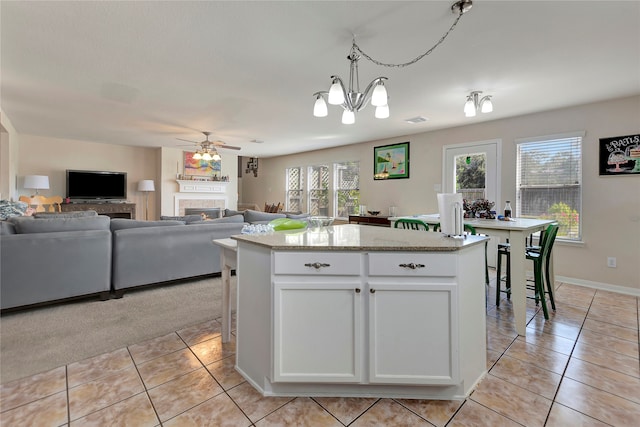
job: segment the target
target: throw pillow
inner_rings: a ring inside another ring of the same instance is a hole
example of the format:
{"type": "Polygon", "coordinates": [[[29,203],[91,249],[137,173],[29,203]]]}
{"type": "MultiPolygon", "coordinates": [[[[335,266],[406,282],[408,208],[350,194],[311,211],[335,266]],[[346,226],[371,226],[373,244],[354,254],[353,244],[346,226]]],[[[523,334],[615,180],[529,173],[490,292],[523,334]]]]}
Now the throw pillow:
{"type": "Polygon", "coordinates": [[[243,214],[243,212],[235,210],[225,209],[224,212],[223,217],[229,217],[243,214]]]}
{"type": "Polygon", "coordinates": [[[244,216],[240,214],[241,215],[237,215],[219,218],[215,219],[211,219],[203,221],[188,223],[189,224],[205,224],[228,223],[243,223],[244,221],[244,216]]]}
{"type": "Polygon", "coordinates": [[[26,215],[25,214],[28,208],[27,203],[21,202],[13,202],[6,200],[0,200],[0,220],[6,220],[7,218],[26,215]]]}

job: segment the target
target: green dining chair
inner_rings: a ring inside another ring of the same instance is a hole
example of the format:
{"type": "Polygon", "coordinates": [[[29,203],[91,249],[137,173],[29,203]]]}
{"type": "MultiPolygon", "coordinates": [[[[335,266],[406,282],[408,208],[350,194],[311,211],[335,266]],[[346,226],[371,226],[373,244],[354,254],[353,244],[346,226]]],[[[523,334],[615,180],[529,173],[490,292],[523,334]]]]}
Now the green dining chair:
{"type": "MultiPolygon", "coordinates": [[[[552,249],[559,229],[558,224],[550,224],[541,236],[540,246],[528,246],[525,251],[526,259],[533,261],[533,270],[534,272],[533,287],[527,286],[528,289],[533,289],[535,295],[526,297],[535,299],[536,305],[542,304],[544,317],[547,321],[549,318],[546,303],[546,295],[548,295],[553,311],[556,309],[554,297],[554,284],[551,279],[550,270],[550,261],[552,249]]],[[[498,269],[498,274],[500,273],[500,259],[501,255],[507,255],[507,276],[505,280],[507,286],[505,290],[501,290],[501,282],[504,280],[498,275],[496,282],[496,306],[499,307],[500,293],[505,291],[510,298],[511,289],[510,270],[510,246],[504,243],[502,248],[499,248],[498,269]]]]}
{"type": "Polygon", "coordinates": [[[418,219],[401,218],[395,221],[394,228],[400,228],[414,230],[429,231],[429,225],[423,221],[418,219]]]}

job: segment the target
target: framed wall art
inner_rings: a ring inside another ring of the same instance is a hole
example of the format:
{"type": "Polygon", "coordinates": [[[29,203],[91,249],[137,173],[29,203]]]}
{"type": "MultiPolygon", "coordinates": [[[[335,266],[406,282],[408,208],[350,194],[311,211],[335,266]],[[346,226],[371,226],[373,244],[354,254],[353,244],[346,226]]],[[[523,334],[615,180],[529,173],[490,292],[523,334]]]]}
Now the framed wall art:
{"type": "Polygon", "coordinates": [[[409,178],[409,142],[403,142],[403,143],[374,147],[374,180],[398,179],[409,178]]]}
{"type": "Polygon", "coordinates": [[[211,161],[193,159],[193,152],[184,152],[184,176],[189,177],[213,177],[220,174],[221,170],[221,161],[217,161],[209,160],[211,161]]]}
{"type": "Polygon", "coordinates": [[[599,138],[599,175],[625,175],[640,174],[640,134],[630,135],[606,138],[599,138]]]}

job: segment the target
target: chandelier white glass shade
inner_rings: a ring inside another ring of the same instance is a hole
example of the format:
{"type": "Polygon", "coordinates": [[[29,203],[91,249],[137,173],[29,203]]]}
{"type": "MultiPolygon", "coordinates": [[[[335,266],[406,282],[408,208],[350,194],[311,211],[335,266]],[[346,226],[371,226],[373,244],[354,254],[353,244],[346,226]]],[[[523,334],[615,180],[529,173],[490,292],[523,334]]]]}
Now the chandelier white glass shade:
{"type": "Polygon", "coordinates": [[[324,91],[314,93],[316,99],[313,112],[315,117],[326,117],[328,113],[327,103],[334,105],[340,105],[344,110],[342,116],[342,124],[351,124],[355,123],[355,113],[365,108],[369,103],[376,108],[375,118],[385,118],[389,117],[388,97],[386,88],[384,84],[386,77],[378,77],[371,81],[362,93],[359,87],[358,62],[360,56],[356,51],[355,44],[350,53],[347,57],[350,61],[350,72],[348,89],[346,88],[341,78],[337,76],[331,76],[332,84],[328,92],[324,91]]]}
{"type": "Polygon", "coordinates": [[[464,113],[466,117],[475,117],[478,110],[482,113],[489,113],[493,111],[493,106],[491,100],[491,95],[487,95],[483,97],[479,97],[482,91],[473,91],[467,98],[467,100],[464,106],[464,113]]]}

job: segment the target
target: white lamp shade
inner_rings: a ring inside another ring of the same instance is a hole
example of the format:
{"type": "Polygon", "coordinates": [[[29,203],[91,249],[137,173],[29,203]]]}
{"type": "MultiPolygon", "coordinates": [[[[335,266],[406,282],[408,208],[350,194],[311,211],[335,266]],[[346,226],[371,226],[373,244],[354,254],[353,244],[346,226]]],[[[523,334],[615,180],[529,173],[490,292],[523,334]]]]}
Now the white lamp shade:
{"type": "Polygon", "coordinates": [[[465,104],[464,108],[464,112],[466,117],[474,117],[476,114],[476,110],[474,102],[471,98],[468,98],[468,99],[465,104]]]}
{"type": "Polygon", "coordinates": [[[154,181],[152,180],[142,180],[138,182],[138,191],[145,192],[151,192],[155,191],[154,181]]]}
{"type": "Polygon", "coordinates": [[[316,117],[326,117],[328,114],[328,110],[327,105],[323,97],[319,95],[316,100],[314,106],[313,115],[316,117]]]}
{"type": "Polygon", "coordinates": [[[375,117],[381,119],[388,118],[389,116],[389,109],[388,105],[382,105],[384,106],[380,106],[376,107],[375,112],[375,117]]]}
{"type": "Polygon", "coordinates": [[[334,80],[334,82],[330,88],[328,98],[328,103],[332,105],[342,105],[345,101],[344,94],[342,86],[338,80],[334,80]]]}
{"type": "Polygon", "coordinates": [[[342,116],[342,123],[345,124],[354,124],[355,122],[355,114],[353,111],[349,110],[344,110],[342,116]]]}
{"type": "Polygon", "coordinates": [[[387,105],[388,99],[387,92],[383,82],[381,80],[374,88],[371,100],[371,105],[378,107],[387,105]]]}
{"type": "Polygon", "coordinates": [[[220,154],[216,151],[212,156],[212,160],[216,161],[220,161],[221,159],[221,158],[220,154]]]}
{"type": "Polygon", "coordinates": [[[24,184],[24,188],[29,189],[49,189],[49,180],[48,176],[36,175],[29,175],[25,177],[24,184]]]}
{"type": "Polygon", "coordinates": [[[493,108],[492,103],[489,97],[488,96],[484,98],[482,103],[481,104],[481,112],[484,113],[489,113],[493,111],[493,108]]]}
{"type": "Polygon", "coordinates": [[[202,155],[202,160],[209,161],[213,159],[213,158],[210,153],[206,152],[202,155]]]}
{"type": "Polygon", "coordinates": [[[202,155],[198,152],[197,152],[191,157],[195,160],[200,160],[202,159],[202,155]]]}

